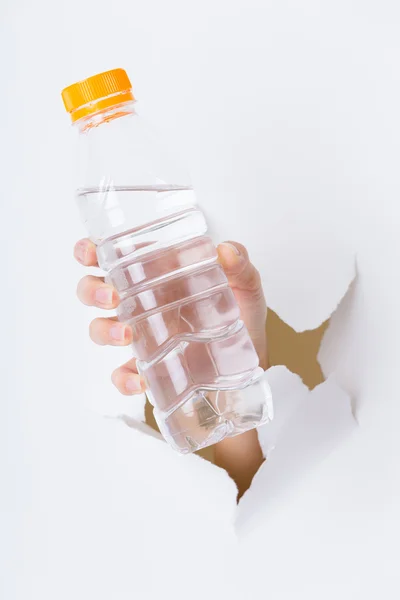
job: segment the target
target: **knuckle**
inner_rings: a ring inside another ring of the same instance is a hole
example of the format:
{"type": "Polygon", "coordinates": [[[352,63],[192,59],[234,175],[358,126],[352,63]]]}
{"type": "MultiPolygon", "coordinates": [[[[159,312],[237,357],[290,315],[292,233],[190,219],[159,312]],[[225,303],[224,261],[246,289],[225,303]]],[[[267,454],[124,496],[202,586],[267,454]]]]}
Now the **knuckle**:
{"type": "Polygon", "coordinates": [[[101,329],[100,325],[101,323],[100,319],[95,319],[89,323],[89,336],[91,340],[95,343],[99,345],[105,345],[105,342],[101,333],[101,329]]]}
{"type": "Polygon", "coordinates": [[[95,321],[91,321],[89,325],[89,336],[92,341],[96,342],[96,326],[95,321]]]}
{"type": "Polygon", "coordinates": [[[243,284],[245,285],[246,289],[252,292],[263,294],[262,293],[261,277],[258,270],[250,263],[249,263],[246,270],[243,273],[243,284]]]}
{"type": "Polygon", "coordinates": [[[82,299],[86,297],[87,293],[90,283],[90,277],[88,276],[83,276],[85,277],[81,278],[77,285],[77,294],[80,299],[82,299]]]}
{"type": "Polygon", "coordinates": [[[114,386],[118,388],[119,370],[120,369],[115,369],[111,374],[111,381],[114,386]]]}
{"type": "Polygon", "coordinates": [[[254,292],[256,292],[260,294],[262,294],[261,281],[261,277],[259,272],[253,267],[249,282],[249,289],[254,292]]]}
{"type": "Polygon", "coordinates": [[[261,277],[259,272],[253,265],[252,268],[252,273],[250,277],[251,287],[256,290],[261,289],[261,277]]]}

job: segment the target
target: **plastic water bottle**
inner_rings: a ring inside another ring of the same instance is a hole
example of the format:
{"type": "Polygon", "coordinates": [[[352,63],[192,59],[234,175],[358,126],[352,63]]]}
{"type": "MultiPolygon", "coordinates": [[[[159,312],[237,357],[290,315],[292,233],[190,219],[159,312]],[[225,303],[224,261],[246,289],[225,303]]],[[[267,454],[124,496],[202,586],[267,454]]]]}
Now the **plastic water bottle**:
{"type": "Polygon", "coordinates": [[[80,179],[77,196],[80,212],[90,238],[97,246],[98,265],[106,272],[106,281],[116,288],[121,299],[117,317],[131,326],[133,333],[133,351],[139,372],[146,381],[148,399],[154,407],[154,414],[161,432],[170,445],[183,454],[194,451],[268,422],[272,417],[271,393],[249,334],[240,318],[240,312],[223,270],[217,260],[216,248],[207,233],[207,225],[186,175],[149,131],[137,114],[130,81],[124,69],[116,69],[86,79],[64,89],[61,96],[78,134],[80,179]]]}

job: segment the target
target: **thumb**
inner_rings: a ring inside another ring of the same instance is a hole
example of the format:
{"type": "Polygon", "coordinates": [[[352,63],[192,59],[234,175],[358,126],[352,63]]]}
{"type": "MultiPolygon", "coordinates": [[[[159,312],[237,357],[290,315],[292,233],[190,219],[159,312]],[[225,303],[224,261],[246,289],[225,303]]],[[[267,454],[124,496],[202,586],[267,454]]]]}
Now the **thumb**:
{"type": "Polygon", "coordinates": [[[261,279],[258,271],[250,261],[247,250],[243,245],[236,242],[224,242],[217,247],[218,255],[220,263],[223,267],[231,287],[244,291],[258,293],[262,292],[261,279]]]}
{"type": "Polygon", "coordinates": [[[241,244],[229,241],[221,244],[217,247],[219,261],[224,270],[228,280],[239,306],[241,313],[241,317],[247,328],[260,358],[260,362],[266,360],[266,335],[265,331],[267,308],[259,272],[249,259],[248,253],[245,247],[241,244]]]}

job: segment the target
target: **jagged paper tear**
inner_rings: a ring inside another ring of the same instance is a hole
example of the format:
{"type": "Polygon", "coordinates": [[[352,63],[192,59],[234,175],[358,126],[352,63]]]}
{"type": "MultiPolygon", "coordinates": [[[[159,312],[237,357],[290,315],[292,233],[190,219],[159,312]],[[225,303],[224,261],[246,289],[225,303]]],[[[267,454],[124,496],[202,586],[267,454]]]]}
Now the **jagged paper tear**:
{"type": "MultiPolygon", "coordinates": [[[[283,366],[269,368],[266,375],[272,390],[275,416],[272,422],[259,430],[259,439],[266,461],[255,476],[251,486],[242,499],[236,511],[235,525],[238,535],[242,535],[262,518],[267,518],[277,498],[282,497],[288,489],[292,490],[298,481],[330,453],[355,427],[349,395],[340,388],[332,376],[311,392],[299,377],[283,366]]],[[[300,331],[317,327],[331,315],[341,302],[356,274],[354,257],[350,252],[320,230],[308,239],[298,235],[298,229],[294,226],[289,232],[290,244],[285,244],[278,235],[268,238],[268,252],[275,258],[268,266],[264,260],[262,274],[268,283],[266,291],[269,305],[295,330],[300,331]],[[321,252],[325,258],[321,262],[321,252]],[[317,257],[316,246],[319,250],[317,257]]],[[[160,435],[144,424],[144,395],[130,414],[120,417],[126,425],[142,434],[161,439],[160,435]]],[[[198,470],[203,461],[197,457],[183,459],[188,468],[198,470]]],[[[209,463],[207,473],[212,471],[217,479],[227,474],[209,463]]],[[[341,310],[334,313],[337,321],[341,310]]],[[[117,416],[117,406],[116,411],[108,416],[117,416]]]]}
{"type": "Polygon", "coordinates": [[[330,231],[320,228],[309,231],[288,220],[285,224],[285,235],[282,236],[283,226],[267,240],[268,255],[274,258],[263,265],[262,272],[269,307],[277,313],[281,319],[298,332],[315,329],[328,319],[335,310],[346,293],[356,273],[354,255],[341,241],[336,239],[330,231]]]}
{"type": "MultiPolygon", "coordinates": [[[[298,332],[315,329],[330,317],[346,293],[356,273],[354,250],[350,242],[345,240],[339,229],[334,229],[327,216],[328,223],[318,215],[311,215],[292,205],[279,206],[279,202],[271,202],[268,218],[258,223],[254,216],[245,218],[242,214],[239,219],[235,211],[226,211],[217,197],[210,194],[201,198],[201,205],[205,210],[213,238],[217,241],[232,239],[241,242],[247,247],[251,259],[260,272],[268,305],[284,321],[298,332]]],[[[253,200],[245,198],[251,216],[257,213],[257,208],[252,206],[253,200]]]]}
{"type": "Polygon", "coordinates": [[[243,497],[238,507],[236,525],[238,534],[242,535],[261,518],[267,518],[271,514],[273,505],[298,483],[308,472],[325,458],[354,430],[356,424],[351,411],[350,397],[330,378],[311,391],[304,385],[299,377],[283,367],[273,367],[267,372],[274,399],[275,411],[274,423],[259,429],[259,438],[264,454],[267,458],[255,476],[250,488],[243,497]]]}

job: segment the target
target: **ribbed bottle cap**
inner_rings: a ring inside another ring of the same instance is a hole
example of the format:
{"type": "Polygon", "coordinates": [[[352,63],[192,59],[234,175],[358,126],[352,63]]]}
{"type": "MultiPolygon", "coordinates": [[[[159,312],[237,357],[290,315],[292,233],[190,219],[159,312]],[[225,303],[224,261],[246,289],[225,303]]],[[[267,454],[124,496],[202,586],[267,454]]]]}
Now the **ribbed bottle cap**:
{"type": "Polygon", "coordinates": [[[70,114],[73,122],[83,117],[124,102],[134,101],[131,83],[127,74],[124,69],[116,69],[98,74],[78,82],[67,87],[62,91],[62,98],[66,109],[70,114]]]}

